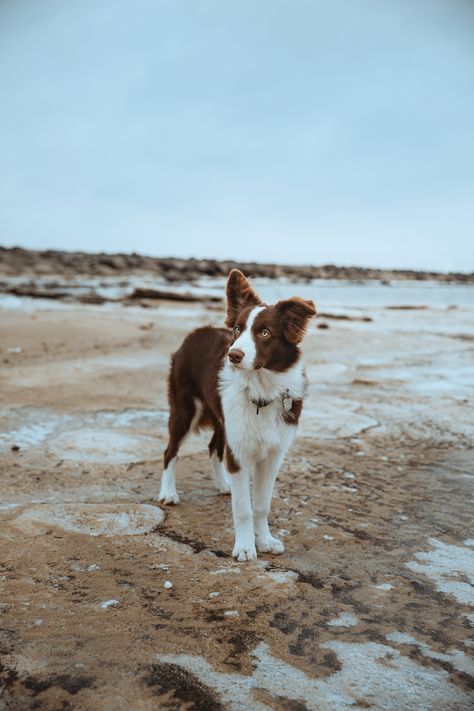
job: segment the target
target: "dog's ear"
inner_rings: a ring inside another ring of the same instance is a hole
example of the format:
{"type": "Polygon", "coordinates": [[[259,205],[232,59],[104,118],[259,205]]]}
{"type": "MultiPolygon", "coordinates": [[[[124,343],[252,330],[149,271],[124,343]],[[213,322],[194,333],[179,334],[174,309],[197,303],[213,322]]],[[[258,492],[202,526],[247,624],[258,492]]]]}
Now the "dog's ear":
{"type": "Polygon", "coordinates": [[[281,317],[282,327],[285,339],[290,343],[297,344],[301,342],[305,334],[309,319],[316,315],[316,309],[313,302],[304,300],[298,297],[293,297],[290,299],[281,301],[276,304],[276,308],[281,317]]]}
{"type": "Polygon", "coordinates": [[[232,269],[228,278],[226,290],[227,302],[227,311],[226,326],[230,328],[234,326],[237,317],[241,310],[246,307],[259,305],[263,302],[253,290],[245,276],[238,269],[232,269]]]}

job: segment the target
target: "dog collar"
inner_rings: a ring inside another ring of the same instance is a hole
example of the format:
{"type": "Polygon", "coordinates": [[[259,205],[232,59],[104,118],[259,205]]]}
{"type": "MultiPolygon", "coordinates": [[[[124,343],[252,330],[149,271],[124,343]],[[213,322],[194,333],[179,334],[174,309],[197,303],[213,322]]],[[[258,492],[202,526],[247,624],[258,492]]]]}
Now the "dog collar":
{"type": "Polygon", "coordinates": [[[260,398],[258,399],[251,398],[251,402],[256,406],[256,414],[258,415],[261,408],[265,407],[275,401],[273,400],[275,399],[269,400],[265,400],[260,398]]]}
{"type": "MultiPolygon", "coordinates": [[[[288,389],[280,396],[282,401],[283,409],[287,411],[291,410],[293,399],[288,389]]],[[[261,398],[257,399],[251,398],[251,402],[256,406],[256,414],[258,415],[260,409],[265,407],[274,402],[276,398],[269,400],[265,400],[261,398]]]]}

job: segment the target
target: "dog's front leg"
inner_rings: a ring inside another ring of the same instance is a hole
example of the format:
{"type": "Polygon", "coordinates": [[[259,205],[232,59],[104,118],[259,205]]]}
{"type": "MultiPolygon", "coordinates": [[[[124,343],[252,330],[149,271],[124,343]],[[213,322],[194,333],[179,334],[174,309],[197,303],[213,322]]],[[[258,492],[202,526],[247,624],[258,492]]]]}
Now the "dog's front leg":
{"type": "Polygon", "coordinates": [[[230,475],[233,517],[235,532],[235,543],[232,554],[238,561],[254,560],[257,556],[255,542],[253,519],[250,492],[250,472],[248,466],[244,466],[238,471],[230,475]]]}
{"type": "Polygon", "coordinates": [[[254,522],[256,545],[259,552],[270,552],[276,554],[284,552],[284,544],[279,540],[271,535],[268,524],[268,518],[274,485],[283,457],[281,451],[267,457],[265,461],[259,463],[256,469],[254,480],[254,522]]]}

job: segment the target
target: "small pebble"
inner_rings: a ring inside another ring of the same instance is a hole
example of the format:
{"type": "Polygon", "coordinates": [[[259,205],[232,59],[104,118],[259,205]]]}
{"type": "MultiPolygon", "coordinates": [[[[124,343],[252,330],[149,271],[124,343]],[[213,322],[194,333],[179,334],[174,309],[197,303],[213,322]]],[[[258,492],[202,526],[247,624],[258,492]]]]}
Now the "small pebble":
{"type": "Polygon", "coordinates": [[[333,539],[333,537],[329,535],[325,534],[324,533],[323,538],[324,540],[328,541],[332,541],[333,539]]]}
{"type": "Polygon", "coordinates": [[[164,587],[166,589],[171,589],[173,586],[172,582],[168,580],[166,582],[165,580],[164,587]]]}
{"type": "Polygon", "coordinates": [[[11,446],[11,450],[14,451],[18,451],[20,450],[20,446],[16,444],[14,444],[11,446]]]}
{"type": "Polygon", "coordinates": [[[228,617],[236,617],[240,616],[240,613],[238,611],[234,610],[229,610],[224,612],[224,615],[228,617]]]}
{"type": "Polygon", "coordinates": [[[220,593],[218,592],[213,592],[209,593],[208,597],[210,598],[214,598],[220,595],[220,593]]]}

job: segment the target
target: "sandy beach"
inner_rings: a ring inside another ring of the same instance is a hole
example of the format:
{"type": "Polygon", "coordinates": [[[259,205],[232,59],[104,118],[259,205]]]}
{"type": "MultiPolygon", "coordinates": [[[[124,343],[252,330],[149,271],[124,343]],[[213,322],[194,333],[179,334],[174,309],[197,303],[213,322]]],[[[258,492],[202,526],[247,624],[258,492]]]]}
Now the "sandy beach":
{"type": "Polygon", "coordinates": [[[230,557],[233,536],[229,497],[214,494],[204,434],[185,445],[177,470],[181,504],[170,508],[157,504],[167,421],[166,379],[170,355],[190,329],[206,323],[222,325],[224,275],[195,274],[190,281],[133,273],[123,267],[119,274],[59,275],[3,271],[0,299],[1,633],[0,707],[20,711],[27,709],[106,711],[275,709],[281,711],[364,709],[399,711],[418,709],[468,710],[473,706],[474,547],[473,510],[474,285],[461,281],[366,279],[256,278],[253,284],[267,301],[295,294],[315,300],[320,316],[313,322],[305,346],[309,387],[298,436],[278,478],[270,524],[286,544],[282,556],[261,555],[255,563],[237,563],[230,557]],[[133,289],[145,287],[195,295],[195,300],[179,301],[144,294],[128,298],[133,289]],[[27,283],[64,294],[58,298],[26,296],[11,290],[27,283]],[[104,296],[98,300],[70,298],[75,293],[104,296]]]}

